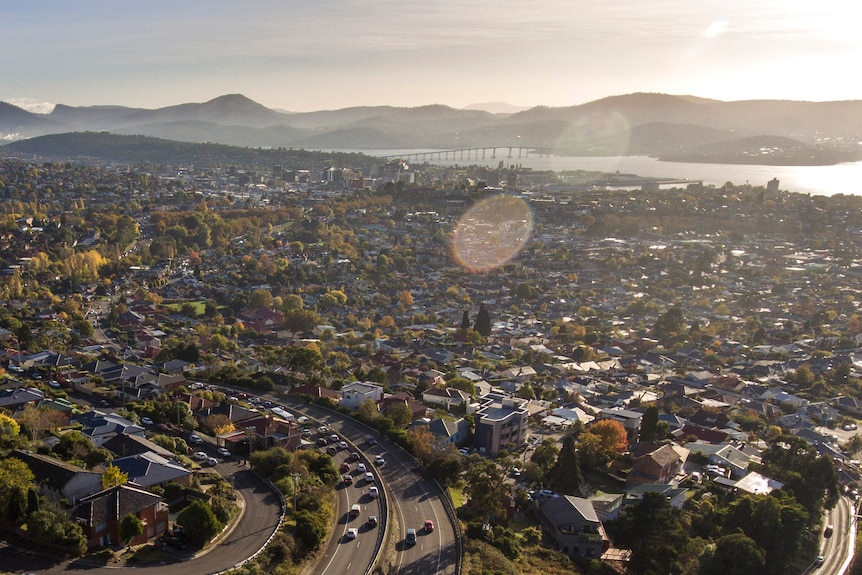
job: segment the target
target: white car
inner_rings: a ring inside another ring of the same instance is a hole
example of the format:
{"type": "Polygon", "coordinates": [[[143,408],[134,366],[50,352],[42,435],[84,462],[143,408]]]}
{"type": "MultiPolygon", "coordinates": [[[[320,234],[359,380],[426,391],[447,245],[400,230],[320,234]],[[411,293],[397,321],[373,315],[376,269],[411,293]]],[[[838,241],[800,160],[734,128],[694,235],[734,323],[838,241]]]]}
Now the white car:
{"type": "Polygon", "coordinates": [[[225,448],[223,447],[217,450],[219,455],[225,458],[228,458],[232,456],[231,452],[225,448]]]}
{"type": "Polygon", "coordinates": [[[201,461],[207,460],[208,456],[205,452],[201,451],[200,451],[193,453],[193,459],[201,461]]]}
{"type": "Polygon", "coordinates": [[[192,433],[189,437],[189,442],[195,444],[202,444],[203,442],[201,438],[197,435],[192,433]]]}
{"type": "Polygon", "coordinates": [[[150,426],[154,423],[152,419],[148,417],[142,417],[141,419],[141,423],[145,425],[150,426]]]}
{"type": "Polygon", "coordinates": [[[366,472],[366,467],[364,463],[359,463],[357,466],[357,470],[360,472],[366,472]]]}
{"type": "Polygon", "coordinates": [[[373,483],[375,478],[374,477],[373,473],[369,472],[366,472],[365,475],[365,481],[369,483],[373,483]]]}
{"type": "Polygon", "coordinates": [[[385,462],[385,460],[383,456],[381,455],[376,455],[374,460],[376,465],[383,465],[385,462]]]}
{"type": "Polygon", "coordinates": [[[354,539],[356,538],[358,533],[358,529],[356,528],[349,528],[346,535],[347,539],[354,539]]]}
{"type": "Polygon", "coordinates": [[[379,491],[377,487],[372,485],[369,489],[369,495],[372,499],[376,499],[379,495],[379,491]]]}

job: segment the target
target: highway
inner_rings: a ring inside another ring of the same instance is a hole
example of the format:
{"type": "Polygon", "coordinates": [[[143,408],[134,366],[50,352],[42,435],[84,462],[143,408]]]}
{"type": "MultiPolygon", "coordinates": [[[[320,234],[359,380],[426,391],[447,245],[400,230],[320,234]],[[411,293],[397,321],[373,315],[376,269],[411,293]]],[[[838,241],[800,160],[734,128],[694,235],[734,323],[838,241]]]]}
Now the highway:
{"type": "Polygon", "coordinates": [[[815,564],[810,565],[804,574],[815,573],[826,575],[844,575],[852,557],[856,533],[854,501],[850,497],[842,496],[835,508],[827,512],[825,516],[825,523],[833,525],[834,531],[830,538],[821,537],[821,554],[824,558],[823,564],[819,566],[815,564]]]}
{"type": "MultiPolygon", "coordinates": [[[[384,439],[375,445],[368,444],[365,439],[369,434],[368,428],[354,421],[317,406],[309,405],[290,399],[286,403],[291,409],[324,423],[357,446],[368,459],[373,460],[376,455],[382,455],[386,463],[373,470],[380,475],[387,486],[389,510],[387,528],[390,534],[383,547],[381,564],[387,565],[384,571],[401,575],[418,574],[456,575],[459,551],[453,526],[447,515],[442,499],[445,495],[434,481],[424,477],[413,458],[399,447],[384,439]],[[411,546],[404,542],[407,528],[417,529],[417,543],[411,546]],[[435,529],[429,533],[422,531],[426,520],[434,521],[435,529]]],[[[333,549],[332,543],[327,547],[326,558],[318,563],[312,575],[360,575],[366,572],[360,561],[352,558],[358,551],[371,546],[362,541],[358,549],[351,547],[351,553],[345,553],[343,548],[333,549]]]]}

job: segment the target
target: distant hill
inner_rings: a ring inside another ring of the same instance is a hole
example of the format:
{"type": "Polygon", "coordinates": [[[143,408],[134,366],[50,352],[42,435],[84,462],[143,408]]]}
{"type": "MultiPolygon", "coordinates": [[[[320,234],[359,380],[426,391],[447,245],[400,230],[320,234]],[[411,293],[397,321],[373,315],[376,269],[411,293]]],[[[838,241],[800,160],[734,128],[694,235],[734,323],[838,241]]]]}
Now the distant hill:
{"type": "Polygon", "coordinates": [[[76,132],[61,134],[52,134],[14,142],[0,148],[0,155],[15,156],[31,156],[58,161],[83,160],[137,164],[146,163],[159,164],[209,166],[241,164],[269,171],[275,164],[288,164],[299,168],[320,169],[328,165],[337,164],[369,168],[380,163],[383,159],[359,153],[340,153],[285,149],[270,149],[230,146],[220,144],[181,142],[137,135],[118,135],[105,132],[76,132]]]}
{"type": "Polygon", "coordinates": [[[495,102],[475,103],[461,108],[464,110],[476,110],[485,111],[494,114],[511,114],[523,111],[528,107],[516,106],[503,102],[497,101],[495,102]]]}
{"type": "Polygon", "coordinates": [[[728,102],[690,96],[637,93],[605,98],[577,106],[561,107],[538,107],[507,113],[492,113],[477,105],[461,110],[439,105],[414,107],[370,106],[290,114],[269,109],[239,94],[225,95],[203,103],[189,103],[150,110],[117,106],[72,107],[60,104],[49,114],[35,114],[7,103],[0,103],[0,139],[10,140],[77,131],[105,131],[117,134],[150,136],[182,142],[210,142],[249,147],[377,150],[382,149],[460,149],[472,147],[511,146],[540,148],[567,155],[640,155],[703,162],[750,161],[755,157],[775,163],[824,163],[862,159],[857,142],[862,141],[862,101],[810,102],[771,100],[728,102]],[[768,150],[752,153],[757,138],[775,138],[768,150]]]}

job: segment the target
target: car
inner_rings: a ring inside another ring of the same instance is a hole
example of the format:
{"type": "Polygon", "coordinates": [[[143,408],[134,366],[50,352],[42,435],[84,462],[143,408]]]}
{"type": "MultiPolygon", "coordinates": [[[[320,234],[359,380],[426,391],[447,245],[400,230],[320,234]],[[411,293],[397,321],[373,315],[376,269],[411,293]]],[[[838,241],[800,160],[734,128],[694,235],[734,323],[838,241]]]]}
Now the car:
{"type": "Polygon", "coordinates": [[[353,483],[353,479],[351,475],[345,474],[343,477],[343,483],[346,485],[350,485],[353,483]]]}
{"type": "Polygon", "coordinates": [[[207,460],[208,456],[205,452],[201,451],[200,451],[193,453],[192,458],[196,460],[202,461],[207,460]]]}
{"type": "Polygon", "coordinates": [[[819,566],[823,564],[825,560],[825,558],[823,555],[819,555],[815,558],[814,563],[815,566],[819,566]]]}
{"type": "Polygon", "coordinates": [[[356,528],[349,528],[346,535],[347,539],[354,539],[356,538],[358,533],[358,529],[356,528]]]}
{"type": "Polygon", "coordinates": [[[170,427],[166,424],[164,423],[161,423],[157,424],[156,428],[161,431],[170,431],[170,427]]]}
{"type": "Polygon", "coordinates": [[[343,441],[339,441],[338,443],[338,447],[343,450],[344,450],[348,449],[348,445],[347,442],[343,441]]]}
{"type": "Polygon", "coordinates": [[[433,532],[434,528],[434,522],[431,520],[426,520],[424,524],[424,531],[427,532],[433,532]]]}
{"type": "Polygon", "coordinates": [[[373,446],[377,444],[378,442],[376,438],[372,436],[366,436],[366,441],[368,445],[373,446]]]}
{"type": "Polygon", "coordinates": [[[378,524],[378,520],[377,516],[373,515],[370,515],[367,520],[366,524],[368,528],[373,528],[377,526],[378,524]]]}
{"type": "Polygon", "coordinates": [[[458,450],[461,455],[466,457],[466,456],[470,455],[470,451],[468,449],[464,448],[461,448],[458,450]]]}
{"type": "Polygon", "coordinates": [[[521,472],[520,468],[516,467],[513,467],[511,471],[512,478],[513,477],[519,477],[521,476],[521,472]]]}
{"type": "Polygon", "coordinates": [[[369,472],[366,472],[364,477],[366,482],[371,483],[373,483],[375,479],[373,473],[369,472]]]}
{"type": "Polygon", "coordinates": [[[316,440],[316,444],[321,447],[325,447],[328,443],[327,439],[325,437],[321,437],[316,440]]]}
{"type": "Polygon", "coordinates": [[[207,457],[206,462],[207,466],[211,466],[210,467],[214,466],[218,464],[218,460],[216,458],[212,457],[207,457]]]}
{"type": "Polygon", "coordinates": [[[350,471],[350,466],[349,462],[345,461],[341,463],[340,468],[341,471],[344,472],[350,471]]]}
{"type": "Polygon", "coordinates": [[[383,465],[385,462],[384,456],[380,455],[376,455],[374,461],[376,465],[383,465]]]}
{"type": "Polygon", "coordinates": [[[361,506],[358,504],[353,504],[351,507],[349,514],[350,518],[354,518],[358,516],[360,514],[361,510],[361,506]]]}
{"type": "Polygon", "coordinates": [[[368,493],[369,495],[372,499],[376,499],[379,495],[379,491],[377,487],[375,486],[371,486],[368,493]]]}
{"type": "Polygon", "coordinates": [[[365,465],[364,463],[361,463],[357,464],[357,469],[358,471],[363,473],[367,470],[365,465]]]}
{"type": "Polygon", "coordinates": [[[832,524],[828,524],[825,528],[824,533],[824,538],[829,538],[833,535],[834,529],[833,525],[832,524]]]}
{"type": "Polygon", "coordinates": [[[189,442],[193,444],[202,444],[203,440],[196,434],[191,434],[189,437],[189,442]]]}
{"type": "Polygon", "coordinates": [[[340,442],[339,441],[339,436],[336,434],[330,434],[328,438],[329,442],[334,443],[340,442]]]}
{"type": "Polygon", "coordinates": [[[357,452],[352,452],[351,454],[351,458],[356,461],[358,461],[361,459],[359,453],[357,452]]]}
{"type": "Polygon", "coordinates": [[[406,533],[405,542],[408,545],[415,545],[417,540],[416,537],[416,530],[412,528],[408,528],[406,533]]]}
{"type": "Polygon", "coordinates": [[[217,449],[217,451],[219,455],[225,458],[229,458],[233,455],[232,454],[229,450],[223,447],[217,449]]]}
{"type": "Polygon", "coordinates": [[[106,400],[103,399],[98,402],[98,403],[100,406],[105,408],[110,407],[111,404],[106,400]]]}
{"type": "Polygon", "coordinates": [[[152,419],[148,417],[142,417],[141,419],[141,423],[143,423],[145,425],[150,426],[154,423],[152,419]]]}
{"type": "Polygon", "coordinates": [[[318,427],[317,431],[322,434],[328,433],[329,429],[327,426],[323,425],[323,426],[318,427]]]}
{"type": "Polygon", "coordinates": [[[336,455],[338,451],[338,449],[335,445],[331,445],[326,448],[326,452],[330,455],[336,455]]]}

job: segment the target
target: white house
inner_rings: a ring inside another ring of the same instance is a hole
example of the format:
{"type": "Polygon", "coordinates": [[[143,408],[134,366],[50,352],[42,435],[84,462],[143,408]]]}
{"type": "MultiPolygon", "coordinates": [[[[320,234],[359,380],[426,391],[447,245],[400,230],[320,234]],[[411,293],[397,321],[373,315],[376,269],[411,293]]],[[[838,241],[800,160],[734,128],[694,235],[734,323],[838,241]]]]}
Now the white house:
{"type": "Polygon", "coordinates": [[[346,385],[340,390],[341,396],[339,403],[340,405],[352,409],[357,409],[361,403],[367,399],[371,399],[375,404],[383,399],[384,391],[380,385],[372,382],[361,382],[357,381],[346,385]]]}

